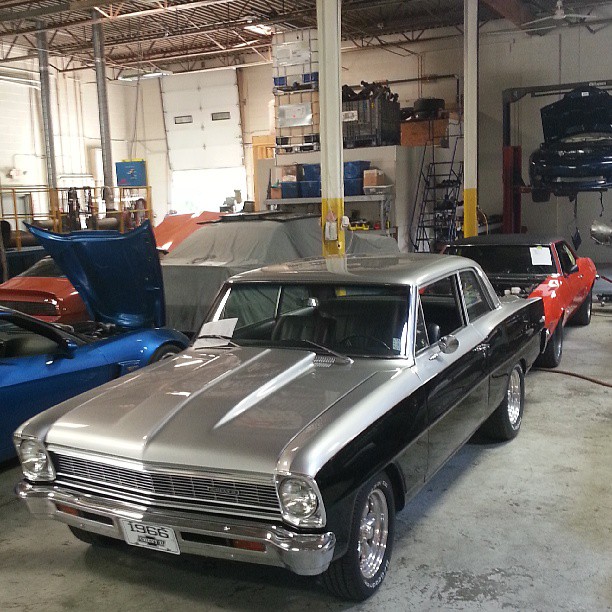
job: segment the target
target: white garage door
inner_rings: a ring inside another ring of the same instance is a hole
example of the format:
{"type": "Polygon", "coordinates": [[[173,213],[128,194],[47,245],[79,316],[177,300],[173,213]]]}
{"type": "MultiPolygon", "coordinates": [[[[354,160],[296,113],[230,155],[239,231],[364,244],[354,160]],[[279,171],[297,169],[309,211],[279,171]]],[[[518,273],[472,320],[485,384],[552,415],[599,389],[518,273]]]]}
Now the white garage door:
{"type": "Polygon", "coordinates": [[[202,169],[239,167],[243,165],[243,150],[240,121],[239,102],[236,71],[232,69],[220,71],[169,76],[164,78],[162,84],[162,92],[171,168],[175,171],[202,169]]]}

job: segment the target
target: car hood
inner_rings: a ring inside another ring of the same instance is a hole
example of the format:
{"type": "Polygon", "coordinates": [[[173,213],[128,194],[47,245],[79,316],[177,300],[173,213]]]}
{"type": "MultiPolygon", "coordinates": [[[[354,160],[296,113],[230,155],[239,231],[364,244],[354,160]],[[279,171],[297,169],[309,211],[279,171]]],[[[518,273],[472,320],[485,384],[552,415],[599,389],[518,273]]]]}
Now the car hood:
{"type": "MultiPolygon", "coordinates": [[[[245,348],[231,349],[189,349],[176,357],[98,388],[97,393],[70,400],[50,411],[49,417],[57,416],[46,435],[47,444],[148,463],[187,466],[201,469],[273,473],[283,449],[319,416],[377,373],[374,363],[330,364],[328,358],[324,363],[311,352],[304,350],[245,348]]],[[[396,372],[389,369],[389,378],[396,372]]]]}
{"type": "Polygon", "coordinates": [[[136,229],[125,234],[114,231],[82,231],[65,234],[58,234],[28,225],[28,229],[51,256],[82,297],[91,316],[98,322],[113,324],[125,329],[136,329],[153,326],[160,327],[165,324],[165,309],[161,268],[150,223],[147,221],[136,229]]]}
{"type": "Polygon", "coordinates": [[[556,142],[569,136],[596,132],[612,134],[612,96],[605,91],[592,87],[584,87],[575,89],[567,94],[560,100],[541,108],[541,117],[545,143],[556,142]]]}

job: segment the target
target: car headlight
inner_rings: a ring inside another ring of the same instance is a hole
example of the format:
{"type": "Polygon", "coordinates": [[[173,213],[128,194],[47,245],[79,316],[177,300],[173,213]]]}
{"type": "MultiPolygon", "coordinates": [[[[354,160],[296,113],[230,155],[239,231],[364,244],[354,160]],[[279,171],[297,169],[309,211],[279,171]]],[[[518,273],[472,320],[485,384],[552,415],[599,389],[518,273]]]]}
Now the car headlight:
{"type": "Polygon", "coordinates": [[[50,458],[45,448],[43,443],[38,440],[29,438],[24,438],[18,443],[17,448],[18,453],[21,463],[23,472],[26,478],[33,481],[52,481],[55,477],[55,472],[50,458]]]}
{"type": "Polygon", "coordinates": [[[305,477],[291,476],[282,476],[277,479],[277,488],[283,519],[294,526],[303,527],[322,527],[325,523],[325,514],[319,491],[314,481],[305,477]]]}

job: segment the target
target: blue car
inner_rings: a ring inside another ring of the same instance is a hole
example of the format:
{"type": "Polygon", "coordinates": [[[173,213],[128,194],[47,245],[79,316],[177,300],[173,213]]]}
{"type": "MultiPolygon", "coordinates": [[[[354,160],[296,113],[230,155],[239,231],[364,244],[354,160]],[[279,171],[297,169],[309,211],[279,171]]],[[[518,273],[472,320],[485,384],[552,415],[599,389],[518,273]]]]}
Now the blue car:
{"type": "Polygon", "coordinates": [[[29,228],[80,293],[93,320],[71,327],[46,323],[17,311],[0,307],[0,462],[15,456],[11,435],[20,423],[55,404],[139,368],[179,352],[188,346],[188,338],[175,330],[164,329],[165,313],[161,272],[152,231],[148,222],[128,234],[111,231],[90,231],[61,235],[33,227],[29,228]]]}

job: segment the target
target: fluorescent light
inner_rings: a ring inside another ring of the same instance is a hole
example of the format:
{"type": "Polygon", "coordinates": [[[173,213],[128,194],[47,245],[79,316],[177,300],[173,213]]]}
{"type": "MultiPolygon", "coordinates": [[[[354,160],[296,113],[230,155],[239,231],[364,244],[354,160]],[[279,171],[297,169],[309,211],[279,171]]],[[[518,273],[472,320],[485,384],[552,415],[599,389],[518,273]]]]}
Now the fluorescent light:
{"type": "Polygon", "coordinates": [[[273,29],[269,26],[261,24],[256,24],[252,25],[248,25],[244,27],[244,29],[257,34],[268,36],[272,35],[273,29]]]}
{"type": "Polygon", "coordinates": [[[156,70],[146,72],[142,71],[132,72],[126,72],[122,74],[118,77],[118,80],[127,81],[135,81],[144,79],[159,78],[165,76],[172,75],[172,72],[167,70],[156,70]]]}

